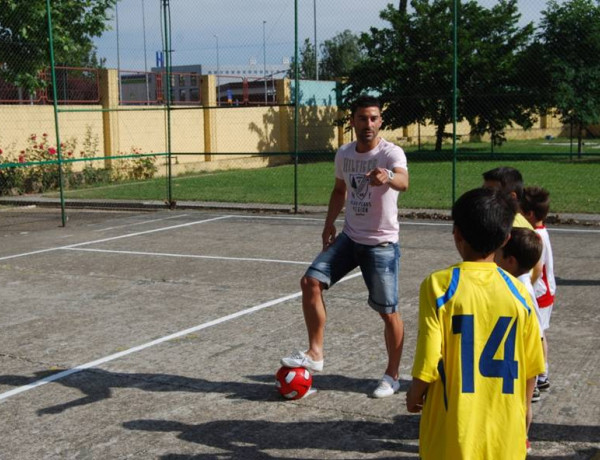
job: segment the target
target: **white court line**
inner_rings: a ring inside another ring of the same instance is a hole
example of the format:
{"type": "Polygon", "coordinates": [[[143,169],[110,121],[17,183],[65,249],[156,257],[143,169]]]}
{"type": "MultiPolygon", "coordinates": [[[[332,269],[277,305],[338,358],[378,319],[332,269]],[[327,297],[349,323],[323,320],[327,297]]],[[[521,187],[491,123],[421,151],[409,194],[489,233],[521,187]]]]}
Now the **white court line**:
{"type": "MultiPolygon", "coordinates": [[[[11,397],[49,383],[90,368],[97,367],[103,364],[140,351],[159,344],[229,321],[296,298],[301,296],[302,292],[297,292],[292,294],[260,304],[214,320],[180,331],[128,349],[81,365],[75,367],[46,377],[31,383],[0,394],[0,402],[11,397]]],[[[342,278],[338,283],[346,281],[361,275],[361,272],[359,272],[342,278]]]]}
{"type": "Polygon", "coordinates": [[[289,264],[310,265],[311,262],[294,261],[274,259],[253,258],[233,257],[198,255],[167,253],[159,253],[135,251],[117,250],[96,249],[88,248],[65,248],[66,250],[105,253],[109,253],[133,255],[155,256],[183,258],[194,258],[205,259],[222,260],[243,261],[266,262],[289,264]]]}
{"type": "Polygon", "coordinates": [[[597,230],[593,229],[577,229],[559,228],[555,228],[547,227],[548,231],[552,232],[579,233],[600,233],[600,229],[597,230]]]}
{"type": "MultiPolygon", "coordinates": [[[[228,216],[234,218],[257,219],[284,220],[318,221],[320,222],[324,222],[324,218],[314,218],[298,217],[284,216],[286,217],[278,216],[255,216],[233,215],[228,216]]],[[[434,222],[417,222],[413,221],[399,220],[401,230],[403,225],[412,226],[451,226],[454,224],[450,221],[434,222]]],[[[567,233],[571,232],[576,233],[600,233],[600,229],[582,229],[560,228],[548,227],[548,230],[552,232],[562,232],[567,233]]],[[[343,219],[336,219],[337,223],[343,222],[343,219]]]]}
{"type": "Polygon", "coordinates": [[[129,234],[106,238],[63,246],[39,250],[26,253],[22,253],[9,256],[0,257],[0,261],[21,257],[64,249],[69,249],[82,246],[110,241],[153,233],[190,226],[202,223],[210,222],[229,218],[232,216],[220,216],[220,217],[185,223],[172,226],[138,232],[129,234]]]}
{"type": "Polygon", "coordinates": [[[188,216],[188,214],[180,214],[182,215],[171,216],[163,218],[149,220],[127,224],[117,226],[109,227],[93,230],[95,232],[101,232],[116,229],[128,227],[132,226],[143,225],[160,221],[184,217],[188,216]]]}

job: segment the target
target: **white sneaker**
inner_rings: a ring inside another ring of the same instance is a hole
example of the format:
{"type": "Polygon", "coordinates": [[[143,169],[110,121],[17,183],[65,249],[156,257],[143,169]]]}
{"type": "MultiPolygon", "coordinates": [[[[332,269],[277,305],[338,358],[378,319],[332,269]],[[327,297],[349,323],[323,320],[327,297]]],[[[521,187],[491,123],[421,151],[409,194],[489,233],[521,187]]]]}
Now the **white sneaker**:
{"type": "Polygon", "coordinates": [[[372,395],[375,398],[382,398],[390,396],[399,391],[400,385],[399,380],[395,380],[387,374],[384,374],[377,387],[373,392],[372,395]]]}
{"type": "Polygon", "coordinates": [[[295,367],[302,367],[310,371],[314,372],[318,372],[322,371],[324,361],[322,360],[318,361],[314,360],[304,352],[296,350],[288,356],[281,359],[280,363],[284,366],[292,368],[295,367]]]}

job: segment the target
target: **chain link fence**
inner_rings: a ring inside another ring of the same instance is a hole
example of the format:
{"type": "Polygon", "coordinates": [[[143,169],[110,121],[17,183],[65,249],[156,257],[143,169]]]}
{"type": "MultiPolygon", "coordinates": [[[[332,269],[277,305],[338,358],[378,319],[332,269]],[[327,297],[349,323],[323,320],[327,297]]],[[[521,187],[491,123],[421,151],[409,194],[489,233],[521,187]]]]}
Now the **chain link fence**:
{"type": "Polygon", "coordinates": [[[171,207],[194,203],[236,203],[240,206],[296,210],[305,205],[326,206],[334,180],[333,159],[337,147],[354,139],[347,121],[347,105],[360,93],[376,94],[384,102],[384,127],[379,135],[406,149],[411,176],[411,189],[400,197],[400,208],[448,209],[457,195],[481,184],[481,173],[498,165],[511,165],[521,170],[527,185],[542,185],[552,193],[552,211],[563,213],[600,213],[600,195],[597,190],[600,162],[600,8],[593,0],[542,1],[460,1],[456,0],[372,1],[313,0],[209,1],[160,0],[8,1],[0,16],[0,198],[4,204],[60,202],[64,225],[66,208],[86,206],[135,206],[137,202],[171,207]]]}

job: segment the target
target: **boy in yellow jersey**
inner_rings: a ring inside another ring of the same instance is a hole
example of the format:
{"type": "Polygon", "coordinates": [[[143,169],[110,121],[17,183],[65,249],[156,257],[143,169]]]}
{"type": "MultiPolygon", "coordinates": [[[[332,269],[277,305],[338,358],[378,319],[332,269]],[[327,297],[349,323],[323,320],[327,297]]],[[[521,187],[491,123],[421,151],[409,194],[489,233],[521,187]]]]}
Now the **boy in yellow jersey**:
{"type": "Polygon", "coordinates": [[[417,347],[412,373],[413,381],[406,398],[408,412],[423,412],[420,427],[420,456],[424,459],[517,459],[526,457],[526,413],[537,376],[544,367],[538,322],[528,293],[524,286],[494,263],[494,252],[508,240],[515,213],[514,204],[502,193],[492,189],[481,188],[469,191],[458,199],[452,210],[454,241],[463,262],[429,275],[421,285],[417,347]]]}

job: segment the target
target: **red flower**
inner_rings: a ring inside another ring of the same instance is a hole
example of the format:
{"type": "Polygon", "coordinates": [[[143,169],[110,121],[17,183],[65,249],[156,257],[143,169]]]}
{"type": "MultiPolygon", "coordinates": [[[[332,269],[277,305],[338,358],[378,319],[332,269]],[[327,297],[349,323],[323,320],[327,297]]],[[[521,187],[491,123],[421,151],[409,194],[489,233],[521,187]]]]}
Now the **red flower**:
{"type": "Polygon", "coordinates": [[[0,147],[0,156],[3,152],[3,151],[0,147]]]}
{"type": "Polygon", "coordinates": [[[47,133],[43,133],[43,137],[47,137],[49,135],[47,133]]]}
{"type": "Polygon", "coordinates": [[[19,155],[18,160],[19,163],[24,163],[25,161],[25,156],[23,155],[19,155]]]}
{"type": "Polygon", "coordinates": [[[55,148],[51,147],[48,149],[48,153],[51,155],[57,154],[55,153],[57,152],[55,148]]]}

